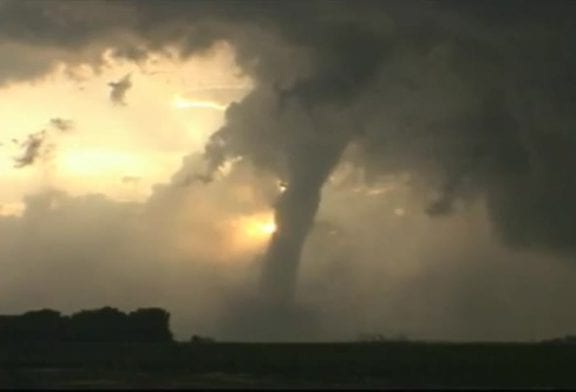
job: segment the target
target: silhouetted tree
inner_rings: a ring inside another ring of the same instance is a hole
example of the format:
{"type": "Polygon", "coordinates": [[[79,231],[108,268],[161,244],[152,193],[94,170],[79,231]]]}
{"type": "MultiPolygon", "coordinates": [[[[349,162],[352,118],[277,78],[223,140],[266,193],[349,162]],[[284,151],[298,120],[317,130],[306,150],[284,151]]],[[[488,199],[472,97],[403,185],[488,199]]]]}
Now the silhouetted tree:
{"type": "Polygon", "coordinates": [[[14,333],[15,321],[17,316],[10,316],[4,315],[0,317],[0,342],[4,342],[14,340],[15,335],[14,333]]]}
{"type": "Polygon", "coordinates": [[[22,341],[59,341],[63,339],[65,334],[65,320],[59,312],[53,310],[43,309],[45,310],[31,311],[18,316],[2,316],[0,319],[0,340],[17,342],[22,341]]]}
{"type": "Polygon", "coordinates": [[[69,339],[74,341],[93,342],[114,342],[127,341],[129,330],[126,314],[114,308],[108,307],[95,310],[86,310],[76,313],[71,316],[68,330],[69,339]]]}
{"type": "Polygon", "coordinates": [[[20,332],[23,339],[28,340],[59,341],[63,339],[65,334],[64,326],[66,321],[58,311],[47,309],[42,309],[44,310],[33,311],[25,313],[17,319],[19,323],[20,332]]]}
{"type": "Polygon", "coordinates": [[[196,335],[192,335],[189,342],[191,343],[198,344],[214,343],[216,341],[212,338],[203,336],[196,335]]]}
{"type": "Polygon", "coordinates": [[[130,326],[130,339],[134,341],[146,341],[161,342],[172,341],[172,334],[169,328],[169,320],[170,316],[168,312],[159,308],[143,308],[129,313],[128,318],[130,326]]]}
{"type": "Polygon", "coordinates": [[[69,317],[63,317],[59,312],[52,310],[43,310],[28,312],[21,315],[9,316],[0,316],[0,342],[47,341],[107,342],[168,342],[173,340],[169,325],[169,312],[159,308],[149,308],[139,309],[128,314],[111,307],[105,307],[100,309],[80,311],[69,317]]]}

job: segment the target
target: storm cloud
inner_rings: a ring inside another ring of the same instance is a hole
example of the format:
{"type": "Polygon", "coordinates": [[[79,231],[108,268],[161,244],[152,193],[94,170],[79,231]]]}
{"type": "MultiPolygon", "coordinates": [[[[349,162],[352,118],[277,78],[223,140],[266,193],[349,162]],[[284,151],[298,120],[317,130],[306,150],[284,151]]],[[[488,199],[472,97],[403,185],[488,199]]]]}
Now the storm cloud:
{"type": "MultiPolygon", "coordinates": [[[[81,63],[97,68],[106,62],[104,53],[138,62],[148,54],[175,48],[181,57],[202,53],[221,39],[235,47],[238,65],[255,81],[255,89],[241,102],[228,107],[225,125],[213,134],[205,149],[201,170],[186,168],[186,178],[212,178],[226,163],[240,158],[288,185],[274,202],[277,229],[263,258],[263,295],[278,303],[294,298],[299,275],[304,286],[309,278],[300,260],[318,230],[315,222],[323,204],[323,191],[342,165],[350,164],[360,174],[361,183],[354,186],[378,189],[390,183],[390,178],[410,177],[406,204],[419,216],[417,225],[443,225],[484,207],[485,215],[472,215],[484,222],[505,248],[480,244],[475,240],[464,240],[470,260],[485,251],[518,260],[507,251],[532,252],[526,259],[540,255],[544,264],[553,258],[572,259],[576,248],[576,183],[570,169],[576,164],[574,122],[576,60],[572,49],[576,43],[576,5],[569,1],[512,1],[501,3],[442,1],[362,1],[268,2],[209,1],[179,2],[150,0],[105,2],[9,1],[0,2],[0,51],[15,53],[0,66],[0,83],[37,79],[61,63],[72,69],[81,63]]],[[[376,223],[365,221],[365,226],[373,228],[365,237],[377,242],[376,223]]],[[[344,176],[340,186],[348,193],[351,179],[344,176]]],[[[369,258],[364,251],[355,251],[354,258],[369,258]]],[[[122,102],[125,89],[112,99],[122,102]]],[[[508,268],[495,266],[493,272],[508,268]]],[[[371,215],[379,214],[377,205],[371,215]]]]}

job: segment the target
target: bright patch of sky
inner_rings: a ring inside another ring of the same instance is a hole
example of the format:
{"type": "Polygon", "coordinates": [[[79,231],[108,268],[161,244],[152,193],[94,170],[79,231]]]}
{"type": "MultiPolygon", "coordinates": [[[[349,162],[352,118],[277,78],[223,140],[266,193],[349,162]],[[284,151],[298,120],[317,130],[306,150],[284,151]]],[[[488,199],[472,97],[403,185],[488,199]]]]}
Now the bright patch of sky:
{"type": "Polygon", "coordinates": [[[142,64],[116,60],[107,55],[107,65],[99,72],[86,68],[75,68],[73,78],[63,67],[40,80],[11,84],[0,89],[0,196],[1,214],[14,214],[25,195],[46,188],[55,188],[76,195],[91,193],[101,193],[116,200],[144,200],[150,193],[152,185],[168,181],[181,164],[182,157],[192,152],[201,150],[209,135],[223,124],[225,108],[231,103],[242,99],[251,89],[251,80],[242,74],[235,62],[233,49],[225,43],[220,43],[207,53],[182,61],[175,57],[155,55],[142,64]],[[29,166],[16,169],[14,160],[24,153],[23,144],[29,135],[46,129],[46,135],[39,159],[29,166]],[[125,105],[115,105],[110,98],[110,82],[117,82],[129,73],[132,86],[125,93],[125,105]],[[59,129],[51,122],[52,118],[66,120],[71,126],[68,130],[59,129]]]}

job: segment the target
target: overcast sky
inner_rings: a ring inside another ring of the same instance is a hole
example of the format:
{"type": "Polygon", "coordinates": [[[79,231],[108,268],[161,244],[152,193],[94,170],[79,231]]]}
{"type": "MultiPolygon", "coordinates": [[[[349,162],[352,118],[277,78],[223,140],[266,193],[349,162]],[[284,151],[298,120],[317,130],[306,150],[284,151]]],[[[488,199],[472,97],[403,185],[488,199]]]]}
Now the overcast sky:
{"type": "Polygon", "coordinates": [[[572,171],[576,165],[575,92],[576,2],[570,1],[461,2],[457,1],[132,1],[0,0],[0,314],[47,308],[68,312],[108,305],[125,310],[158,305],[171,312],[172,329],[180,339],[198,333],[221,339],[351,340],[365,333],[418,339],[477,340],[539,339],[574,333],[576,286],[576,182],[572,171]]]}

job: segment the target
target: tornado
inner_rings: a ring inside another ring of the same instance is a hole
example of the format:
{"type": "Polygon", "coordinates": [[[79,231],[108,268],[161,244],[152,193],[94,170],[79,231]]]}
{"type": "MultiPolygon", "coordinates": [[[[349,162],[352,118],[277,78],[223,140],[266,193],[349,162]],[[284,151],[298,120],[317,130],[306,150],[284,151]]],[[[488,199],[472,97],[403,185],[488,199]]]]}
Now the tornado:
{"type": "Polygon", "coordinates": [[[365,91],[377,75],[380,66],[385,57],[381,51],[359,51],[359,48],[381,45],[380,38],[371,28],[345,23],[334,28],[322,47],[316,49],[319,53],[323,51],[330,53],[317,64],[317,73],[298,82],[290,90],[277,90],[279,111],[283,111],[288,101],[296,102],[311,128],[301,133],[295,130],[288,137],[290,141],[281,148],[286,159],[287,188],[279,197],[275,206],[275,216],[276,230],[265,253],[261,281],[262,298],[268,303],[282,308],[294,303],[301,254],[320,204],[323,185],[339,161],[346,146],[361,133],[361,125],[351,108],[360,93],[365,91]],[[317,116],[318,110],[324,116],[317,116]]]}
{"type": "Polygon", "coordinates": [[[265,255],[261,283],[263,298],[270,304],[281,306],[288,306],[294,299],[296,283],[302,250],[306,239],[311,229],[320,203],[322,187],[326,180],[337,163],[347,143],[345,140],[329,141],[321,139],[299,148],[297,154],[293,155],[289,163],[291,168],[287,188],[280,196],[275,207],[275,220],[277,228],[272,237],[265,255]]]}

